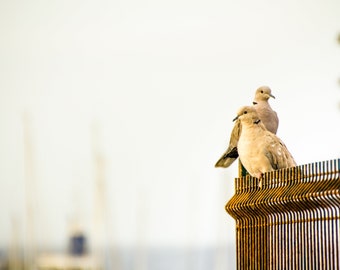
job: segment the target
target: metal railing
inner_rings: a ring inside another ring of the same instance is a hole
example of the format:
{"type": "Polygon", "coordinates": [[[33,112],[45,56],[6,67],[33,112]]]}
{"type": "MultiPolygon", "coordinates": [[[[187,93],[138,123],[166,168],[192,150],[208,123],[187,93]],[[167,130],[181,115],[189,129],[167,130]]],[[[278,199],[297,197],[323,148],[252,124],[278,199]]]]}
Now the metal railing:
{"type": "Polygon", "coordinates": [[[237,269],[340,269],[340,238],[339,234],[340,216],[340,159],[328,161],[319,162],[266,173],[262,180],[262,188],[259,187],[259,180],[248,175],[235,179],[235,194],[226,205],[226,210],[236,221],[236,233],[237,269]]]}

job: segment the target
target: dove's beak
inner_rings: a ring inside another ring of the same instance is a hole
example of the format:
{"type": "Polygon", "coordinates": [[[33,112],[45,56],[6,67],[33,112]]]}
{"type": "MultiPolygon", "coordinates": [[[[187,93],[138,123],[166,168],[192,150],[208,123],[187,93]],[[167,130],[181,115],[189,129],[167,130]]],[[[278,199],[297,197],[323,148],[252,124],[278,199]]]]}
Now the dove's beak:
{"type": "Polygon", "coordinates": [[[237,120],[238,118],[238,116],[236,116],[233,120],[233,122],[237,120]]]}
{"type": "Polygon", "coordinates": [[[275,96],[271,94],[269,94],[269,96],[275,99],[275,96]]]}

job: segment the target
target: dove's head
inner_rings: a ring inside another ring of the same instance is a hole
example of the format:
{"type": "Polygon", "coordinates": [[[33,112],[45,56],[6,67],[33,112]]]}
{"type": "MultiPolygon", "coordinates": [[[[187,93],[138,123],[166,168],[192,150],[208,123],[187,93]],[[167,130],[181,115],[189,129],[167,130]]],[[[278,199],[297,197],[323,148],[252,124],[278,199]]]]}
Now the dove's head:
{"type": "Polygon", "coordinates": [[[244,123],[248,123],[250,124],[254,123],[258,124],[260,121],[260,120],[256,111],[254,107],[252,106],[246,106],[242,107],[238,110],[237,115],[232,121],[239,120],[244,123]]]}
{"type": "Polygon", "coordinates": [[[255,93],[255,97],[254,102],[266,101],[271,97],[275,99],[275,98],[271,93],[271,89],[267,86],[262,86],[258,88],[255,93]]]}

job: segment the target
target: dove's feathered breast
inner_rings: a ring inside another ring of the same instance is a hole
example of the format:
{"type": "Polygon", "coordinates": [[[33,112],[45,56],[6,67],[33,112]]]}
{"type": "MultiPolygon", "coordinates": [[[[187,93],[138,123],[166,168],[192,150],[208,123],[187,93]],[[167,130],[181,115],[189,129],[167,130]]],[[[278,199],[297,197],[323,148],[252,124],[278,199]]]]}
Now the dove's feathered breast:
{"type": "Polygon", "coordinates": [[[254,105],[259,117],[266,128],[269,131],[275,134],[277,133],[278,126],[279,122],[278,117],[276,112],[272,110],[268,102],[259,102],[255,105],[254,105]]]}

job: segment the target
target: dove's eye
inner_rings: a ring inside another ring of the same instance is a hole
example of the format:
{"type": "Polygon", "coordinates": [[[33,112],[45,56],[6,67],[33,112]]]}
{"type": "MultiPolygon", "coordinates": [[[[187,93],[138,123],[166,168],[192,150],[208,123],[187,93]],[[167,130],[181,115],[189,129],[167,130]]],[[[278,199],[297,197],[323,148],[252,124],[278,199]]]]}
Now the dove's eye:
{"type": "Polygon", "coordinates": [[[263,93],[263,90],[261,90],[261,93],[263,93]]]}
{"type": "Polygon", "coordinates": [[[247,114],[247,111],[244,111],[244,114],[247,114]]]}

